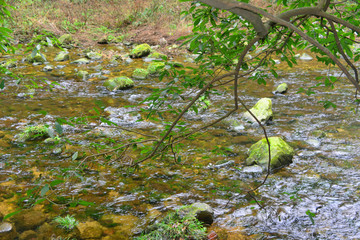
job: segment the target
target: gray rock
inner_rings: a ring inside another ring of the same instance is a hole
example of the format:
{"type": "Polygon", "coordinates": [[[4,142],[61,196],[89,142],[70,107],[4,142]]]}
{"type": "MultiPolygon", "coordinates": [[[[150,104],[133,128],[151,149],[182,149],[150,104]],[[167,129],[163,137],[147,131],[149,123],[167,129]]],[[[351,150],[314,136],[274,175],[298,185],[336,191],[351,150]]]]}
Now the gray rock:
{"type": "Polygon", "coordinates": [[[309,54],[306,53],[303,53],[299,58],[300,60],[309,61],[313,60],[313,56],[312,58],[309,54]]]}
{"type": "Polygon", "coordinates": [[[46,58],[45,55],[38,53],[35,55],[33,55],[31,54],[27,56],[26,61],[29,63],[33,63],[44,64],[42,63],[46,62],[46,58]]]}
{"type": "Polygon", "coordinates": [[[86,71],[81,70],[79,71],[78,71],[76,75],[82,79],[83,80],[85,80],[89,78],[89,73],[86,71]]]}
{"type": "Polygon", "coordinates": [[[45,72],[49,72],[53,70],[53,67],[49,65],[45,66],[42,70],[45,72]]]}
{"type": "Polygon", "coordinates": [[[1,222],[0,225],[0,240],[14,240],[17,235],[15,227],[11,223],[7,222],[1,222]]]}
{"type": "Polygon", "coordinates": [[[70,63],[74,64],[89,64],[90,62],[90,60],[86,58],[81,58],[76,60],[70,63]]]}
{"type": "Polygon", "coordinates": [[[315,139],[308,139],[306,142],[306,143],[315,148],[319,148],[321,144],[321,142],[319,140],[315,139]]]}
{"type": "Polygon", "coordinates": [[[100,53],[94,52],[88,52],[87,54],[86,52],[86,56],[88,59],[95,60],[100,60],[102,59],[102,55],[100,53]]]}
{"type": "Polygon", "coordinates": [[[263,172],[263,168],[261,166],[257,165],[252,165],[254,166],[247,166],[242,169],[243,172],[246,173],[261,173],[263,172]]]}

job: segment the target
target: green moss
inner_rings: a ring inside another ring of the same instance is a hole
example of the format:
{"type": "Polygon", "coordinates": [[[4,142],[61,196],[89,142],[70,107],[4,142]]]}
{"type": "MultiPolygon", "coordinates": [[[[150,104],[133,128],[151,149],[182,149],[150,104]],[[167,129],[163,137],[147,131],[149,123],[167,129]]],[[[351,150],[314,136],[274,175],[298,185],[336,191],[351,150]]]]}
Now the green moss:
{"type": "MultiPolygon", "coordinates": [[[[275,169],[289,164],[291,163],[293,158],[294,152],[293,148],[288,145],[282,138],[278,137],[270,137],[269,140],[271,148],[271,169],[275,169]]],[[[246,160],[246,164],[249,165],[257,164],[266,167],[268,163],[269,156],[268,151],[268,145],[266,139],[262,139],[250,147],[249,152],[249,156],[246,160]]]]}
{"type": "MultiPolygon", "coordinates": [[[[250,109],[250,110],[256,117],[260,122],[266,122],[271,119],[273,115],[272,108],[272,102],[270,98],[262,98],[255,104],[253,108],[250,109]]],[[[245,112],[243,117],[251,122],[256,123],[256,121],[251,115],[249,112],[245,112]]]]}
{"type": "Polygon", "coordinates": [[[38,53],[34,56],[31,55],[33,54],[28,55],[26,59],[27,62],[32,63],[44,63],[46,61],[46,57],[42,54],[38,53]]]}
{"type": "Polygon", "coordinates": [[[123,76],[120,77],[112,78],[105,81],[104,86],[110,91],[114,91],[118,89],[126,89],[130,88],[134,86],[134,83],[130,78],[123,76]]]}
{"type": "Polygon", "coordinates": [[[288,89],[288,85],[285,83],[280,84],[277,88],[276,87],[275,93],[286,93],[286,92],[288,89]]]}
{"type": "Polygon", "coordinates": [[[180,217],[179,210],[169,214],[159,223],[152,225],[139,237],[135,239],[140,240],[149,240],[170,239],[191,239],[195,240],[206,239],[206,228],[202,226],[202,225],[194,216],[190,216],[180,217]]]}
{"type": "Polygon", "coordinates": [[[160,74],[163,70],[165,66],[165,63],[161,62],[151,62],[148,67],[147,69],[149,73],[149,74],[153,75],[160,74]]]}
{"type": "Polygon", "coordinates": [[[151,47],[147,44],[141,44],[137,46],[131,51],[130,56],[132,58],[137,58],[144,57],[149,55],[151,51],[151,47]]]}
{"type": "Polygon", "coordinates": [[[49,131],[48,127],[44,125],[39,125],[35,126],[29,126],[24,129],[19,135],[18,140],[21,141],[35,140],[38,139],[45,138],[49,137],[48,131],[49,131]]]}
{"type": "Polygon", "coordinates": [[[159,59],[167,58],[168,57],[164,54],[163,54],[155,51],[149,55],[150,58],[154,58],[159,59]]]}
{"type": "Polygon", "coordinates": [[[133,77],[137,79],[146,79],[149,73],[149,71],[145,69],[140,68],[136,68],[138,69],[135,69],[132,75],[132,77],[133,77]]]}

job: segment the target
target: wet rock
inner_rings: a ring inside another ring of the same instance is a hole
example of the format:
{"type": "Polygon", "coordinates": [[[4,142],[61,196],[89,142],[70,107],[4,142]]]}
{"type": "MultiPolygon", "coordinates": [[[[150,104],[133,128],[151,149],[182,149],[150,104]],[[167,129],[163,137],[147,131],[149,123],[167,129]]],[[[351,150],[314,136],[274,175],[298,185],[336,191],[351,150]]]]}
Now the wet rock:
{"type": "Polygon", "coordinates": [[[285,83],[280,84],[277,88],[276,87],[275,93],[279,93],[281,94],[286,93],[288,89],[288,85],[285,83]]]}
{"type": "MultiPolygon", "coordinates": [[[[272,102],[270,98],[262,98],[255,104],[253,108],[249,109],[261,123],[265,123],[272,119],[273,115],[272,108],[272,102]]],[[[253,118],[249,112],[245,112],[243,115],[243,118],[248,121],[252,123],[257,123],[255,119],[253,118]]]]}
{"type": "MultiPolygon", "coordinates": [[[[282,138],[278,137],[270,137],[269,140],[271,148],[271,161],[270,163],[271,169],[275,169],[283,167],[292,163],[292,159],[294,155],[294,151],[292,147],[287,144],[282,138]]],[[[269,158],[268,149],[268,145],[266,139],[262,139],[256,143],[251,146],[249,150],[249,156],[246,160],[246,165],[252,165],[256,164],[261,166],[263,169],[267,169],[268,160],[269,158]]]]}
{"type": "Polygon", "coordinates": [[[80,223],[76,226],[80,233],[80,238],[83,239],[100,239],[103,233],[103,227],[98,222],[94,221],[87,221],[89,222],[80,223]]]}
{"type": "Polygon", "coordinates": [[[19,235],[19,240],[33,240],[37,238],[37,234],[36,232],[32,230],[27,230],[29,231],[25,231],[19,235]]]}
{"type": "Polygon", "coordinates": [[[81,70],[79,71],[78,71],[76,75],[82,79],[83,80],[85,80],[89,78],[89,73],[86,71],[81,70]]]}
{"type": "Polygon", "coordinates": [[[151,51],[151,47],[147,44],[141,44],[137,46],[130,52],[129,56],[132,58],[139,58],[144,57],[149,55],[151,51]]]}
{"type": "Polygon", "coordinates": [[[52,239],[56,240],[65,239],[79,239],[80,234],[78,230],[78,229],[75,228],[70,231],[69,230],[58,227],[54,224],[45,223],[39,227],[37,231],[37,236],[36,240],[48,240],[52,239]]]}
{"type": "Polygon", "coordinates": [[[42,63],[46,62],[46,58],[45,55],[38,53],[34,55],[31,54],[27,56],[26,61],[29,63],[35,63],[44,64],[42,63]]]}
{"type": "Polygon", "coordinates": [[[52,152],[52,154],[57,155],[61,154],[62,152],[62,148],[60,147],[56,147],[58,148],[54,148],[52,152]]]}
{"type": "Polygon", "coordinates": [[[313,60],[313,56],[312,58],[309,54],[306,53],[303,53],[299,58],[300,60],[309,61],[313,60]]]}
{"type": "Polygon", "coordinates": [[[17,65],[17,60],[15,59],[11,59],[9,60],[8,60],[0,65],[2,65],[2,66],[8,69],[11,68],[15,68],[17,65]]]}
{"type": "Polygon", "coordinates": [[[55,56],[54,61],[65,61],[69,60],[69,53],[67,52],[64,51],[60,52],[55,56]]]}
{"type": "Polygon", "coordinates": [[[87,54],[86,52],[86,56],[88,59],[95,60],[101,60],[102,58],[102,54],[95,52],[88,52],[87,54]]]}
{"type": "Polygon", "coordinates": [[[80,64],[78,65],[85,64],[89,64],[90,62],[90,60],[86,58],[81,58],[76,60],[70,63],[73,64],[80,64]]]}
{"type": "Polygon", "coordinates": [[[129,78],[124,76],[120,77],[119,77],[108,79],[109,80],[105,81],[104,86],[110,91],[114,91],[118,89],[126,89],[130,88],[134,86],[134,82],[129,78]]]}
{"type": "Polygon", "coordinates": [[[45,66],[42,70],[45,72],[49,72],[53,70],[53,67],[49,65],[45,66]]]}
{"type": "Polygon", "coordinates": [[[108,44],[109,42],[109,40],[107,36],[104,36],[100,38],[99,39],[97,42],[99,44],[108,44]]]}
{"type": "Polygon", "coordinates": [[[208,204],[199,202],[197,202],[193,204],[192,205],[183,207],[184,208],[179,209],[179,214],[182,218],[186,217],[190,217],[194,216],[195,217],[200,221],[206,224],[212,225],[211,224],[213,223],[214,219],[214,212],[212,208],[208,204]]]}
{"type": "Polygon", "coordinates": [[[135,69],[132,75],[133,78],[138,79],[142,79],[140,80],[146,79],[149,73],[146,69],[138,68],[136,69],[135,69]]]}
{"type": "Polygon", "coordinates": [[[17,229],[20,231],[31,230],[36,228],[44,223],[47,219],[46,215],[43,212],[35,210],[27,209],[29,210],[24,210],[13,217],[13,220],[17,229]]]}
{"type": "Polygon", "coordinates": [[[165,66],[165,63],[161,62],[151,62],[148,67],[147,69],[150,75],[156,75],[160,74],[163,70],[165,66]]]}
{"type": "Polygon", "coordinates": [[[233,160],[228,161],[224,160],[226,161],[219,161],[216,163],[215,164],[215,165],[208,167],[211,169],[215,169],[226,168],[234,165],[235,163],[235,161],[233,160]]]}
{"type": "Polygon", "coordinates": [[[0,223],[0,240],[14,240],[17,235],[15,227],[11,223],[7,222],[4,222],[0,223]]]}

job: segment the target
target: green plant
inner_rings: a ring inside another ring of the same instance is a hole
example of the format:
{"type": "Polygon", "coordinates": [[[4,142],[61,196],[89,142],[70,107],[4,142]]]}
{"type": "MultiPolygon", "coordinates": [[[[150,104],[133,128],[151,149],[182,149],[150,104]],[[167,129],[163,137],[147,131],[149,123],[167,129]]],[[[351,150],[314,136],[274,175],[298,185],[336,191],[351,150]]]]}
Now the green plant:
{"type": "Polygon", "coordinates": [[[58,226],[67,230],[71,230],[75,228],[79,223],[73,216],[69,215],[68,215],[64,217],[59,216],[54,219],[54,223],[55,221],[58,225],[58,226]]]}
{"type": "Polygon", "coordinates": [[[136,240],[157,240],[164,239],[181,240],[179,239],[198,240],[205,239],[206,235],[206,228],[202,226],[202,224],[193,216],[187,216],[183,217],[179,215],[179,210],[169,214],[159,223],[153,225],[149,227],[150,228],[144,232],[140,237],[136,238],[136,240]]]}
{"type": "Polygon", "coordinates": [[[48,126],[44,125],[38,125],[34,126],[29,126],[24,129],[19,135],[19,141],[35,140],[36,139],[42,138],[49,137],[49,130],[48,126]]]}

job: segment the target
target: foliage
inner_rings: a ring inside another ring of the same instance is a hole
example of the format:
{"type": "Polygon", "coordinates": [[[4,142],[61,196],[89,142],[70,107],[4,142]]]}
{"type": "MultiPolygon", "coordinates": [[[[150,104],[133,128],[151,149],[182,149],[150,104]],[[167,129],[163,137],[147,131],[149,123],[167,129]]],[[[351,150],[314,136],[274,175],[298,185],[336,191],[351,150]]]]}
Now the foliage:
{"type": "Polygon", "coordinates": [[[35,126],[29,126],[24,129],[19,135],[19,141],[33,140],[41,138],[49,137],[49,130],[48,126],[44,125],[37,125],[35,126]]]}
{"type": "Polygon", "coordinates": [[[148,240],[171,239],[178,240],[180,239],[197,240],[206,239],[206,228],[202,226],[202,224],[193,216],[185,216],[183,219],[179,214],[180,209],[178,210],[169,214],[159,223],[155,224],[148,229],[145,234],[135,239],[138,240],[148,240]]]}
{"type": "Polygon", "coordinates": [[[71,230],[76,227],[79,223],[73,216],[68,215],[64,217],[59,216],[54,219],[54,223],[55,221],[58,225],[58,226],[67,230],[71,230]]]}

